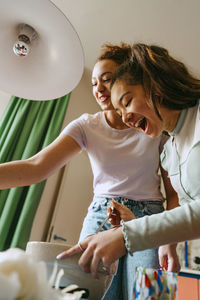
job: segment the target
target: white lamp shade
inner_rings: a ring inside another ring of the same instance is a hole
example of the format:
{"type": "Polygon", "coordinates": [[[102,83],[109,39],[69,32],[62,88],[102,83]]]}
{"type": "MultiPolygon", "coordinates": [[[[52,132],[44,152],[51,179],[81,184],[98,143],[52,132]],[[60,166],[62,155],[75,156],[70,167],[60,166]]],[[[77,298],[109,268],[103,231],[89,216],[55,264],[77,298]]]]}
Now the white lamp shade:
{"type": "Polygon", "coordinates": [[[84,58],[83,51],[80,40],[75,30],[66,17],[53,3],[48,0],[0,0],[0,90],[16,96],[32,100],[46,100],[55,99],[65,95],[73,90],[79,82],[82,76],[84,67],[84,58]],[[37,32],[37,37],[31,42],[30,51],[28,55],[24,57],[20,57],[15,54],[13,50],[13,46],[18,38],[20,24],[26,24],[32,27],[37,32]]]}

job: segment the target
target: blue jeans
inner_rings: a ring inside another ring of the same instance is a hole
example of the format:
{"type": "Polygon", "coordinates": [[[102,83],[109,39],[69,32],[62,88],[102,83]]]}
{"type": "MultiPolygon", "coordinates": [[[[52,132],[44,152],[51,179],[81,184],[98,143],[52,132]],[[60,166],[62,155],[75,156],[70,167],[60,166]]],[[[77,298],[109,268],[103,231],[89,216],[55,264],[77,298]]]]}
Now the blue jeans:
{"type": "MultiPolygon", "coordinates": [[[[133,300],[133,282],[135,274],[136,267],[140,266],[148,268],[159,268],[158,253],[158,249],[150,249],[136,252],[131,257],[130,253],[119,259],[118,264],[117,270],[107,290],[102,299],[103,300],[133,300]]],[[[107,216],[106,212],[111,202],[112,198],[99,197],[95,196],[93,200],[88,209],[88,213],[84,220],[82,229],[80,235],[79,241],[83,240],[89,235],[94,234],[96,230],[102,222],[107,216]]],[[[164,210],[163,203],[162,201],[137,201],[131,200],[121,197],[115,197],[114,199],[119,202],[127,206],[134,214],[138,218],[148,215],[159,213],[164,210]]],[[[113,227],[111,224],[107,223],[103,227],[101,231],[109,229],[113,227]]]]}

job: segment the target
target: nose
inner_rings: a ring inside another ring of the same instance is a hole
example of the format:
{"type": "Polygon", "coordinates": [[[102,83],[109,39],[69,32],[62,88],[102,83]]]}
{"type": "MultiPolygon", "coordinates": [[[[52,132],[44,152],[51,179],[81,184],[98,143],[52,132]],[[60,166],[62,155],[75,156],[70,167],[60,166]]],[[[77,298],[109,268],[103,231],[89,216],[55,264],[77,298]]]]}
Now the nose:
{"type": "Polygon", "coordinates": [[[122,114],[122,121],[128,125],[131,120],[132,122],[133,118],[133,114],[132,113],[128,113],[125,111],[123,111],[122,114]]]}
{"type": "Polygon", "coordinates": [[[127,123],[127,115],[125,111],[123,111],[122,114],[122,121],[125,123],[127,123]]]}
{"type": "Polygon", "coordinates": [[[105,88],[103,84],[99,81],[97,84],[96,88],[97,92],[102,92],[105,88]]]}

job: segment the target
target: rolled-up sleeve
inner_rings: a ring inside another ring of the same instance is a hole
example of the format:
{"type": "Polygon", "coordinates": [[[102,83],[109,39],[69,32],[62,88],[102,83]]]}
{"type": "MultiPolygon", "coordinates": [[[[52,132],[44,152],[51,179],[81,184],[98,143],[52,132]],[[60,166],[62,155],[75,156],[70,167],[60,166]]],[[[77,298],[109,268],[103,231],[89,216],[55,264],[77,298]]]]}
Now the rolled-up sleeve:
{"type": "Polygon", "coordinates": [[[129,253],[131,254],[136,251],[140,251],[146,249],[159,247],[161,245],[173,243],[188,240],[200,238],[200,200],[192,200],[190,204],[185,204],[172,210],[168,211],[158,214],[144,217],[139,219],[135,219],[127,222],[122,222],[122,228],[126,247],[129,253]]]}

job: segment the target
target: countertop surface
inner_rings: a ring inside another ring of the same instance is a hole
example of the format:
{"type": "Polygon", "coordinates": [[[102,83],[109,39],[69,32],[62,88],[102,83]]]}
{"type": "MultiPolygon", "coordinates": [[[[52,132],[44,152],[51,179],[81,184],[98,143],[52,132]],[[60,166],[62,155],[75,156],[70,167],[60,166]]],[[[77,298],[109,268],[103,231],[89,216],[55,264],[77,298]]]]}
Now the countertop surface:
{"type": "Polygon", "coordinates": [[[200,279],[200,270],[196,270],[187,268],[181,268],[181,270],[179,274],[179,276],[183,276],[188,277],[200,279]]]}

